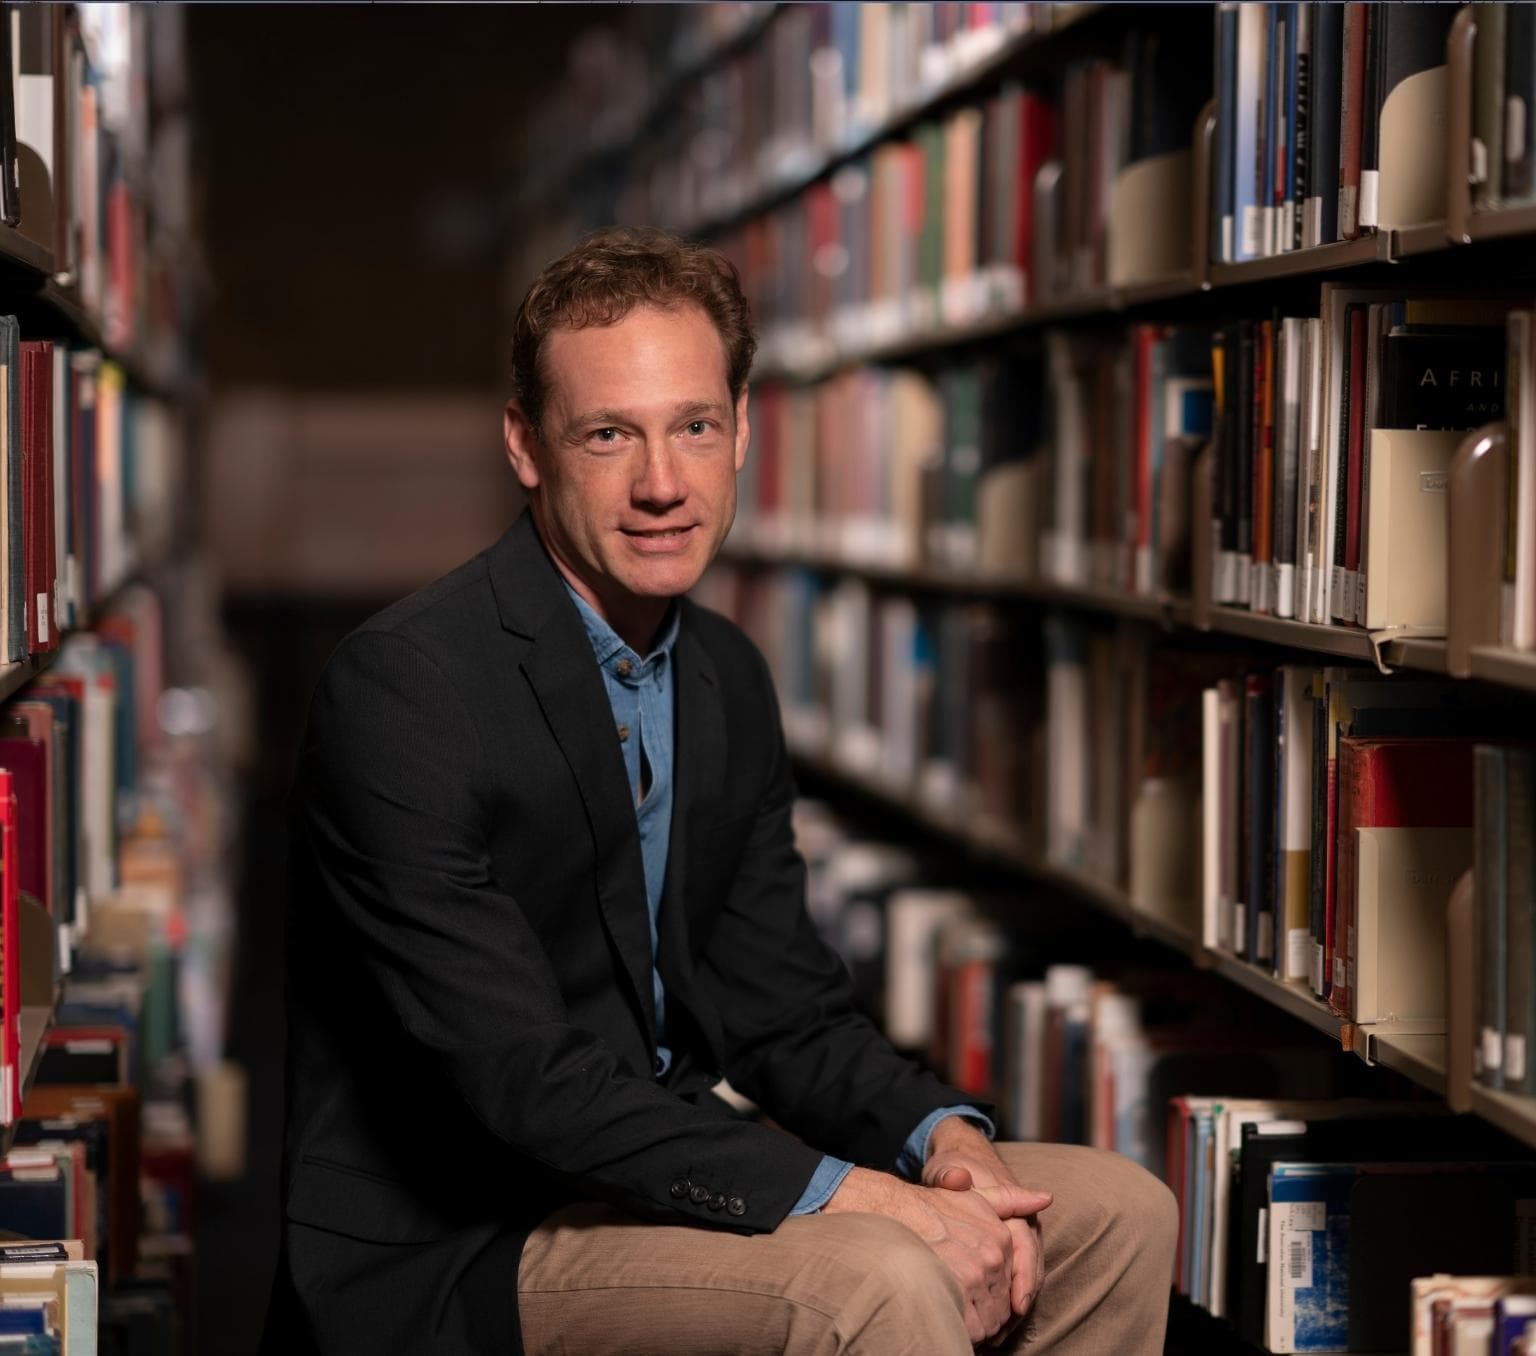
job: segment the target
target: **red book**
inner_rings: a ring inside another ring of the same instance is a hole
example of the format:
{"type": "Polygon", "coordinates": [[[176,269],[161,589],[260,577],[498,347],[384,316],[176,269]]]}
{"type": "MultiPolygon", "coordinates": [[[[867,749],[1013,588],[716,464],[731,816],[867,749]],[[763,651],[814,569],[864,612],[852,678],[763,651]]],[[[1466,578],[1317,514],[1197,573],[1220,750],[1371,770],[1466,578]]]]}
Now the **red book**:
{"type": "MultiPolygon", "coordinates": [[[[1368,307],[1356,304],[1348,310],[1350,354],[1348,375],[1349,387],[1349,411],[1344,568],[1352,583],[1358,572],[1363,514],[1363,466],[1366,429],[1366,380],[1367,354],[1366,333],[1368,307]]],[[[1356,612],[1353,606],[1346,606],[1345,617],[1352,621],[1356,612]]]]}
{"type": "Polygon", "coordinates": [[[1352,1017],[1357,874],[1357,830],[1364,828],[1471,828],[1474,822],[1474,740],[1450,738],[1360,738],[1345,736],[1339,741],[1335,953],[1344,963],[1335,966],[1329,1006],[1341,1017],[1352,1017]]]}
{"type": "Polygon", "coordinates": [[[1041,167],[1054,155],[1056,147],[1056,119],[1054,106],[1038,94],[1026,92],[1016,95],[1019,104],[1019,161],[1014,182],[1016,190],[1014,260],[1026,278],[1025,302],[1036,300],[1039,290],[1034,273],[1034,197],[1035,179],[1041,167]]]}
{"type": "Polygon", "coordinates": [[[819,328],[825,325],[830,316],[834,301],[834,287],[830,274],[816,266],[826,252],[847,241],[841,238],[839,205],[828,180],[823,180],[809,187],[806,196],[806,222],[808,250],[806,256],[813,264],[807,271],[811,291],[809,313],[812,323],[819,328]]]}
{"type": "Polygon", "coordinates": [[[14,1125],[21,1115],[21,1084],[19,1026],[20,997],[19,894],[18,848],[16,831],[17,805],[10,771],[0,766],[0,947],[4,951],[0,965],[0,1058],[0,1124],[14,1125]]]}

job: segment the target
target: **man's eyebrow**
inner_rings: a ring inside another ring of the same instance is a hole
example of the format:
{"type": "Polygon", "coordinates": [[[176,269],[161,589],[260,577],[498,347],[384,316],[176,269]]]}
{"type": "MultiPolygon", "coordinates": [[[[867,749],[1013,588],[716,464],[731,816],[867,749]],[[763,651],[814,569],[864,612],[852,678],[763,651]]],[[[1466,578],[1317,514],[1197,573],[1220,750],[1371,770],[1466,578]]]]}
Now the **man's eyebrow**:
{"type": "MultiPolygon", "coordinates": [[[[568,427],[572,429],[631,424],[636,420],[631,412],[605,407],[600,407],[579,413],[569,421],[568,427]]],[[[672,413],[673,420],[683,420],[705,415],[723,416],[726,408],[720,401],[707,399],[688,402],[675,407],[672,413]]]]}

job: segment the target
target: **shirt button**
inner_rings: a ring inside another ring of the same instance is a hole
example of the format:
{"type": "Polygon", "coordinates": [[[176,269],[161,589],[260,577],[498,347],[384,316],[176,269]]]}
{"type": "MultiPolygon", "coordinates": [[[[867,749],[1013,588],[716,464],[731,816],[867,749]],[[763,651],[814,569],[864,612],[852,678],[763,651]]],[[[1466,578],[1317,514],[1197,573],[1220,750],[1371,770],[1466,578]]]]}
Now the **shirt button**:
{"type": "Polygon", "coordinates": [[[618,724],[617,729],[618,737],[621,742],[626,742],[630,734],[630,727],[626,724],[618,724]]]}
{"type": "Polygon", "coordinates": [[[672,1183],[669,1189],[671,1196],[675,1199],[681,1199],[688,1195],[691,1184],[687,1178],[679,1178],[672,1183]]]}
{"type": "Polygon", "coordinates": [[[628,677],[632,670],[632,664],[630,660],[626,658],[620,658],[615,666],[618,676],[623,677],[628,677]]]}
{"type": "Polygon", "coordinates": [[[691,1202],[697,1205],[703,1205],[710,1199],[711,1193],[708,1188],[700,1184],[696,1184],[691,1187],[688,1194],[691,1202]]]}
{"type": "Polygon", "coordinates": [[[743,1198],[736,1196],[731,1196],[727,1202],[726,1207],[727,1211],[731,1216],[740,1217],[746,1213],[747,1205],[743,1198]]]}
{"type": "Polygon", "coordinates": [[[712,1195],[707,1203],[708,1207],[712,1211],[717,1211],[724,1207],[727,1203],[727,1198],[723,1193],[717,1192],[712,1195]]]}

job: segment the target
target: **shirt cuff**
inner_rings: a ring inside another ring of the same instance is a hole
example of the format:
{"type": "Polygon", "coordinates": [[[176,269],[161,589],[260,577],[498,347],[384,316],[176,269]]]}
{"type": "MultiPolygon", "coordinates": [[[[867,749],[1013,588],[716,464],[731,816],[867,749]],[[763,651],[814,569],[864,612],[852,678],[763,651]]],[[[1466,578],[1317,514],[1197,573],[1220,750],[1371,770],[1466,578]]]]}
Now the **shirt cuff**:
{"type": "Polygon", "coordinates": [[[927,1159],[930,1138],[939,1121],[951,1116],[958,1116],[976,1125],[990,1140],[995,1139],[996,1128],[991,1119],[969,1104],[937,1109],[924,1118],[909,1136],[897,1158],[896,1167],[898,1173],[910,1180],[917,1180],[927,1159]]]}
{"type": "Polygon", "coordinates": [[[790,1216],[803,1215],[818,1212],[828,1201],[853,1167],[851,1163],[825,1155],[799,1199],[789,1212],[790,1216]]]}

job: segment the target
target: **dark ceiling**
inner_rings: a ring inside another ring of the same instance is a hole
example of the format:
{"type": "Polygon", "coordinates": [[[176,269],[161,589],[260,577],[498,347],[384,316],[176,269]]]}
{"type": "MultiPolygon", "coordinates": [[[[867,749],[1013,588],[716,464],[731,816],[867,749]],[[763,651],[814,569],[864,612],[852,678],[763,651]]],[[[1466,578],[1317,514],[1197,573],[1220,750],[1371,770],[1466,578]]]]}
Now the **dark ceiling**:
{"type": "Polygon", "coordinates": [[[500,384],[500,244],[517,224],[501,219],[521,151],[521,118],[563,69],[568,43],[584,26],[615,18],[614,5],[193,5],[186,15],[206,248],[214,289],[208,361],[215,389],[250,384],[357,390],[372,388],[481,389],[500,384]]]}

